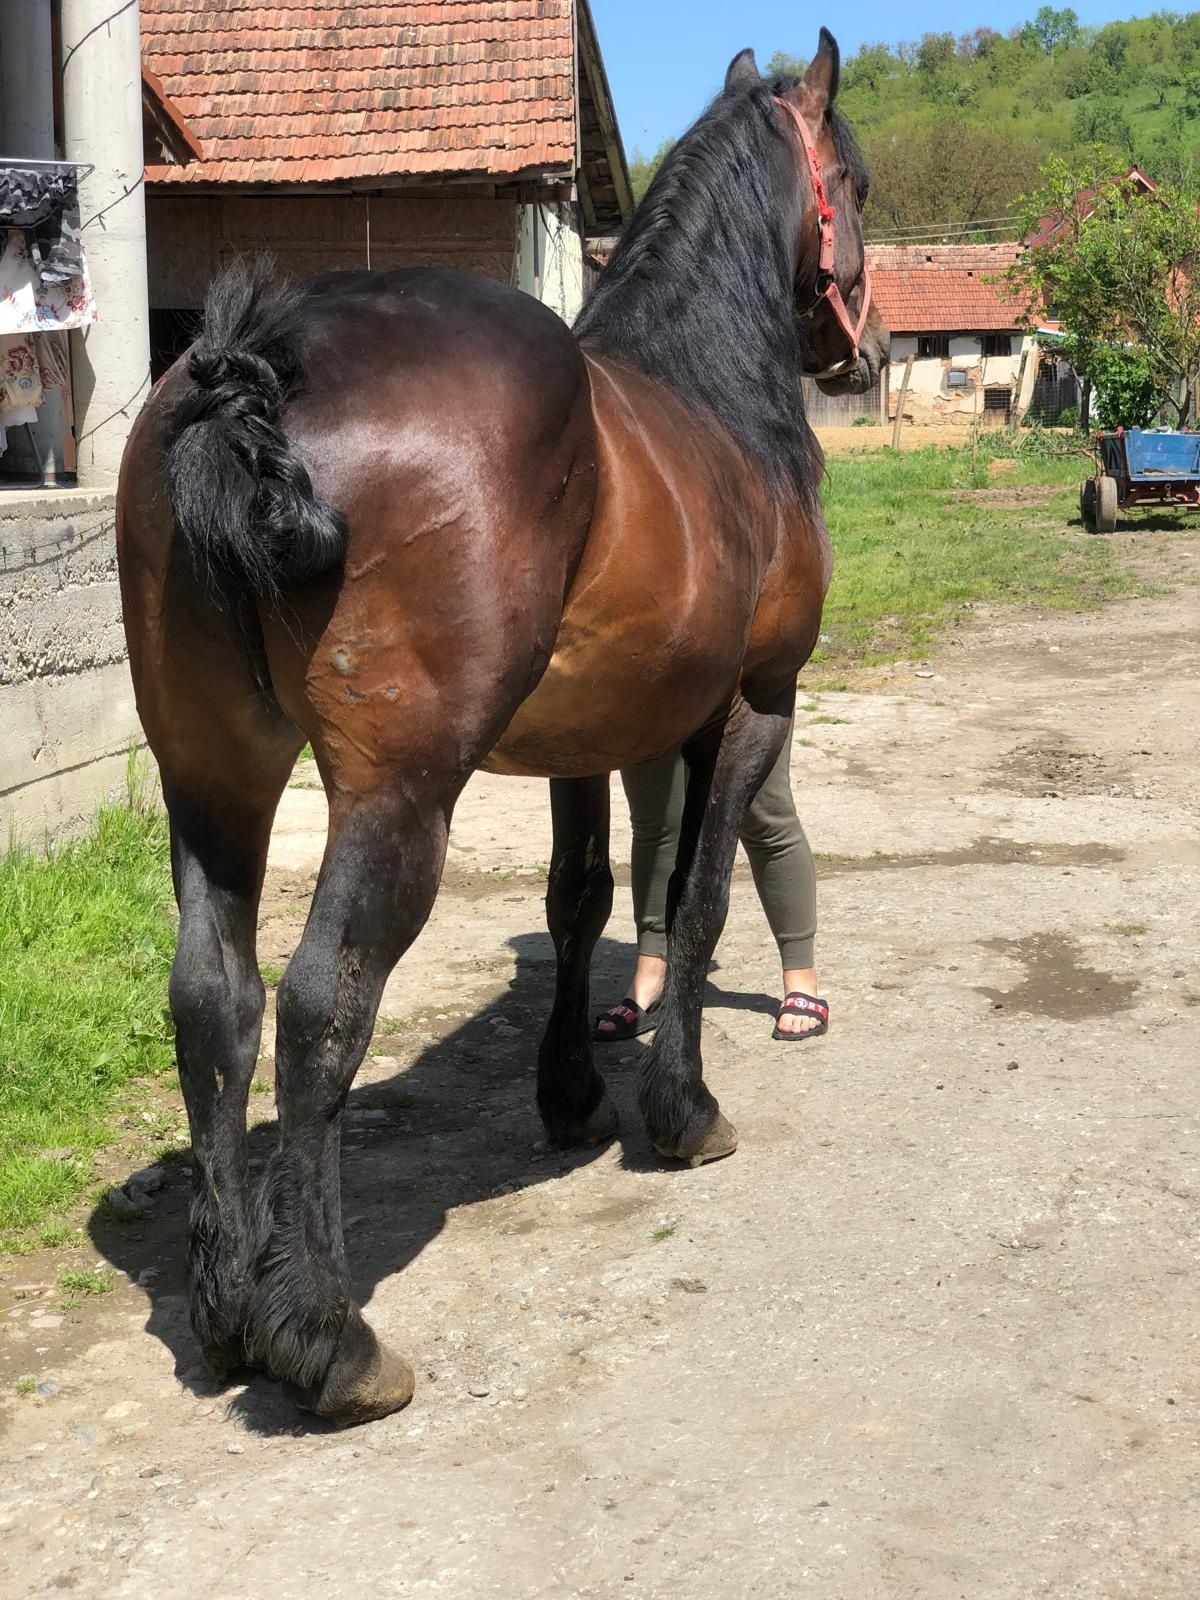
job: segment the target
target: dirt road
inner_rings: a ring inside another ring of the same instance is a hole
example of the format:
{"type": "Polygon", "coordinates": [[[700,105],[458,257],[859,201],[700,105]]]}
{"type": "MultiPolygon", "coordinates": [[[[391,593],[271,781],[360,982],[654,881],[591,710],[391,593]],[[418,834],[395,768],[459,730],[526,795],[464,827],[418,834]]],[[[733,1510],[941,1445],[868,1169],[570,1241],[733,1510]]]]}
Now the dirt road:
{"type": "MultiPolygon", "coordinates": [[[[1200,724],[1196,589],[1082,616],[980,616],[920,674],[901,666],[868,692],[828,694],[799,718],[795,784],[822,867],[820,959],[834,1020],[827,1040],[795,1047],[769,1042],[776,971],[745,867],[712,980],[705,1038],[707,1076],[743,1139],[733,1160],[695,1172],[665,1171],[651,1158],[633,1106],[637,1046],[605,1056],[623,1139],[602,1153],[565,1160],[544,1149],[532,1105],[532,1063],[552,967],[539,907],[549,843],[542,786],[499,779],[473,783],[457,820],[447,886],[427,933],[388,986],[385,1028],[356,1090],[345,1142],[345,1206],[352,1271],[375,1326],[416,1361],[419,1394],[408,1412],[347,1436],[305,1428],[266,1379],[219,1393],[196,1367],[181,1297],[183,1171],[171,1167],[148,1222],[93,1228],[118,1287],[61,1311],[54,1257],[10,1261],[0,1273],[0,1588],[8,1596],[440,1597],[817,1600],[1065,1600],[1069,1597],[1191,1600],[1200,1558],[1200,1265],[1197,1260],[1200,881],[1196,731],[1200,724]]],[[[262,959],[277,962],[293,947],[324,826],[319,792],[290,792],[276,837],[262,959]]],[[[597,963],[596,999],[617,998],[629,959],[626,887],[597,963]]]]}

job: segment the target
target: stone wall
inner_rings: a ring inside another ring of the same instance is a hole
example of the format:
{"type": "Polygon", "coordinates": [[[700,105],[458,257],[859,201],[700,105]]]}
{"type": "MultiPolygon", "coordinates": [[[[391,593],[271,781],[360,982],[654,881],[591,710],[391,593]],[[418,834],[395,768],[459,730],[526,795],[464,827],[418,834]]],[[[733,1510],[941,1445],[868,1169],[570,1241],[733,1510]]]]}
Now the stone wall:
{"type": "Polygon", "coordinates": [[[116,568],[114,495],[77,490],[9,493],[0,498],[0,821],[0,850],[13,838],[37,844],[46,836],[78,828],[107,795],[122,789],[130,743],[142,741],[126,659],[116,568]]]}

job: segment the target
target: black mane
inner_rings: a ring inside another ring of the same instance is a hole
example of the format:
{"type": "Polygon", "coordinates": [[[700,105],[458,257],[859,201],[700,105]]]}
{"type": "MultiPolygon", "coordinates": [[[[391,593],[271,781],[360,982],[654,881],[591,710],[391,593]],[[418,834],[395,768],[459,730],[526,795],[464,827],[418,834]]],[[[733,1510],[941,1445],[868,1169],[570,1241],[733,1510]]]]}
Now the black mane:
{"type": "MultiPolygon", "coordinates": [[[[791,490],[808,502],[816,493],[823,457],[805,418],[787,222],[797,203],[807,204],[773,98],[795,87],[796,79],[779,77],[722,93],[668,154],[574,327],[577,335],[661,380],[689,401],[713,412],[780,490],[791,490]]],[[[846,123],[831,109],[831,130],[839,157],[861,191],[866,172],[846,123]]]]}

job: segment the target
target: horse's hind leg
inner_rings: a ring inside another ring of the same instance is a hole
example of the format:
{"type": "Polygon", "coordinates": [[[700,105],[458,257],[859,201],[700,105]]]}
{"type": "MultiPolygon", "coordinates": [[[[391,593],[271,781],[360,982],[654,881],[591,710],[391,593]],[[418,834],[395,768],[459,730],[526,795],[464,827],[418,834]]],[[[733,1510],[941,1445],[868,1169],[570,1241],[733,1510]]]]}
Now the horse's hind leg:
{"type": "MultiPolygon", "coordinates": [[[[190,1215],[188,1270],[191,1322],[207,1361],[219,1373],[242,1362],[248,1266],[246,1104],[258,1054],[265,995],[256,960],[257,912],[273,811],[299,741],[290,738],[270,780],[259,792],[247,772],[239,795],[216,793],[210,785],[198,796],[188,794],[163,768],[164,790],[170,814],[173,874],[180,911],[180,928],[168,993],[176,1028],[176,1051],[193,1146],[193,1197],[190,1215]]],[[[219,766],[232,759],[229,751],[213,747],[210,758],[219,766]]]]}
{"type": "Polygon", "coordinates": [[[340,1186],[340,1136],[343,1106],[371,1036],[386,977],[428,918],[440,879],[454,794],[397,782],[396,788],[359,797],[333,790],[327,847],[307,926],[277,993],[276,1070],[280,1139],[259,1195],[258,1240],[248,1341],[253,1356],[290,1384],[298,1403],[342,1425],[368,1421],[403,1407],[413,1395],[413,1374],[407,1363],[381,1345],[351,1299],[343,1245],[340,1186]]]}
{"type": "Polygon", "coordinates": [[[703,997],[709,963],[727,916],[731,875],[740,827],[747,807],[778,757],[794,708],[794,685],[784,696],[774,695],[761,711],[739,699],[723,729],[702,735],[684,747],[689,773],[677,864],[668,895],[668,970],[657,1031],[644,1061],[639,1088],[639,1103],[650,1137],[659,1153],[697,1165],[733,1153],[738,1139],[703,1080],[701,1042],[703,997]]]}
{"type": "Polygon", "coordinates": [[[588,1012],[590,965],[594,947],[611,911],[613,882],[608,859],[609,819],[609,786],[607,777],[551,781],[554,840],[546,901],[548,923],[557,954],[556,994],[552,1012],[539,1052],[537,1105],[548,1134],[558,1144],[599,1144],[616,1132],[617,1115],[593,1062],[588,1012]]]}

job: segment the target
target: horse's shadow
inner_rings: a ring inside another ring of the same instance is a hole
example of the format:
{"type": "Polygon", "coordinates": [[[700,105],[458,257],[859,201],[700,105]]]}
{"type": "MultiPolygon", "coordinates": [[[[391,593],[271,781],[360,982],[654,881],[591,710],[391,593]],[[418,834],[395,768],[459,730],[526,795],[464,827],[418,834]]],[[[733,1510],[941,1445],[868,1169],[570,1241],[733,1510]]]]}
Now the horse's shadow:
{"type": "MultiPolygon", "coordinates": [[[[595,1159],[599,1151],[548,1149],[534,1103],[537,1044],[554,995],[554,952],[547,934],[531,933],[514,936],[515,970],[507,992],[423,1048],[406,1069],[383,1081],[363,1082],[351,1093],[344,1122],[342,1181],[347,1256],[355,1295],[365,1306],[378,1283],[404,1269],[442,1230],[450,1210],[556,1178],[595,1159]]],[[[195,1396],[213,1398],[223,1389],[202,1362],[188,1321],[185,1299],[185,1263],[190,1151],[165,1162],[166,1180],[148,1217],[123,1223],[102,1203],[89,1218],[89,1235],[103,1256],[147,1291],[149,1313],[145,1330],[161,1340],[175,1358],[176,1375],[195,1396]]],[[[647,1038],[597,1049],[597,1060],[621,1117],[621,1166],[640,1171],[661,1165],[646,1137],[636,1106],[636,1066],[647,1038]]],[[[301,1417],[271,1380],[255,1374],[230,1402],[254,1432],[292,1433],[326,1426],[301,1417]]],[[[605,938],[598,944],[592,972],[597,995],[616,998],[634,957],[628,945],[605,938]]],[[[257,1096],[251,1096],[249,1145],[252,1170],[259,1171],[277,1142],[277,1120],[254,1121],[257,1096]]],[[[764,995],[735,995],[713,990],[711,1000],[740,1009],[771,1010],[775,1003],[764,995]]],[[[389,1050],[384,1036],[376,1049],[389,1050]]]]}

